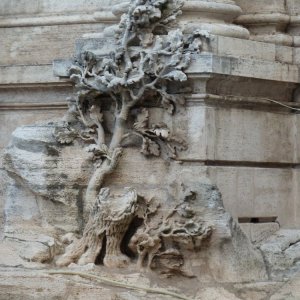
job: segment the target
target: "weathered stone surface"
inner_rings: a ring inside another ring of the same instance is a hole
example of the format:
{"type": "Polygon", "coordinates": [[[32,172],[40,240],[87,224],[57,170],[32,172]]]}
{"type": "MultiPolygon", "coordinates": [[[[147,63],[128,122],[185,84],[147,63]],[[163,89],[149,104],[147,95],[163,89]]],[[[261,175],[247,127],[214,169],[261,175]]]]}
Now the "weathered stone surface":
{"type": "MultiPolygon", "coordinates": [[[[53,59],[66,58],[72,57],[75,39],[81,37],[82,34],[89,32],[98,32],[104,29],[103,24],[75,24],[73,25],[60,26],[60,25],[34,27],[4,28],[0,28],[0,35],[6,37],[6,42],[1,44],[0,51],[1,56],[0,61],[0,65],[29,64],[27,65],[44,64],[51,64],[53,59]],[[60,47],[62,42],[64,43],[64,47],[60,47]]],[[[51,73],[51,68],[48,69],[51,73]]]]}
{"type": "Polygon", "coordinates": [[[120,0],[103,0],[100,2],[95,2],[92,0],[76,0],[71,3],[64,3],[58,0],[28,0],[24,1],[14,0],[2,0],[0,6],[1,16],[29,15],[34,14],[34,15],[45,14],[51,14],[68,13],[66,14],[77,12],[100,11],[104,9],[102,8],[107,8],[112,5],[116,4],[120,2],[120,0]]]}
{"type": "MultiPolygon", "coordinates": [[[[40,233],[53,235],[58,230],[66,232],[79,230],[82,223],[86,206],[78,189],[84,189],[87,184],[84,180],[90,169],[85,162],[87,155],[80,151],[80,146],[77,142],[72,146],[58,146],[53,136],[56,124],[42,124],[34,126],[25,126],[18,129],[14,132],[11,146],[7,151],[5,158],[5,165],[11,177],[21,183],[13,183],[9,186],[6,207],[6,218],[5,239],[16,240],[22,235],[27,249],[20,252],[22,258],[35,261],[48,261],[59,251],[60,247],[45,246],[40,233]],[[33,231],[33,236],[26,238],[24,226],[33,231]],[[45,222],[50,225],[48,229],[41,225],[45,222]],[[61,204],[57,207],[52,205],[53,201],[61,204]],[[80,187],[74,184],[80,179],[80,187]],[[50,184],[54,189],[49,190],[50,184]],[[64,189],[60,189],[63,183],[64,189]],[[43,184],[46,180],[47,184],[43,184]]],[[[215,244],[214,249],[202,254],[203,260],[199,261],[197,255],[191,255],[189,263],[196,274],[202,274],[202,266],[206,265],[206,273],[204,277],[211,276],[217,280],[224,281],[256,278],[265,276],[262,260],[249,243],[238,227],[222,209],[222,203],[217,191],[210,185],[202,185],[200,178],[198,183],[193,183],[192,189],[200,190],[199,193],[202,204],[195,210],[205,207],[215,207],[211,212],[207,213],[200,212],[202,221],[215,224],[216,230],[212,238],[215,244]],[[226,267],[219,265],[218,258],[225,250],[228,263],[222,260],[226,267]],[[243,259],[242,265],[239,256],[241,248],[248,253],[249,260],[243,259]],[[238,247],[240,251],[235,252],[238,247]],[[243,271],[247,269],[247,274],[243,271]],[[209,270],[213,270],[210,274],[209,270]]],[[[155,171],[156,165],[149,161],[148,168],[149,176],[145,183],[150,184],[152,176],[153,186],[160,187],[161,191],[156,190],[155,197],[167,197],[163,191],[166,181],[161,186],[159,177],[153,175],[165,172],[163,169],[155,171]]],[[[117,183],[121,186],[131,183],[139,189],[142,185],[145,177],[145,171],[141,169],[144,174],[137,174],[126,181],[117,183]]],[[[108,180],[113,183],[117,178],[126,178],[122,173],[122,168],[126,173],[132,166],[130,155],[121,169],[108,180]]],[[[149,197],[154,196],[153,192],[148,188],[143,190],[143,195],[149,197]]],[[[182,172],[178,167],[172,169],[173,174],[180,173],[183,181],[182,172]]],[[[173,176],[166,180],[171,184],[173,176]]],[[[50,244],[54,246],[57,243],[53,240],[50,244]]],[[[163,167],[157,160],[157,166],[163,167]]],[[[190,176],[186,176],[185,184],[190,176]]],[[[146,161],[141,160],[141,165],[146,161]]]]}
{"type": "Polygon", "coordinates": [[[272,43],[282,45],[291,46],[293,43],[293,38],[289,35],[285,33],[285,29],[290,21],[288,12],[286,2],[282,0],[280,0],[272,1],[274,0],[258,1],[255,0],[250,2],[245,0],[237,0],[237,4],[243,9],[243,15],[239,16],[236,21],[238,24],[246,26],[249,30],[251,34],[250,39],[272,43]],[[272,6],[272,9],[269,7],[272,6]]]}
{"type": "Polygon", "coordinates": [[[266,263],[268,270],[270,276],[274,278],[280,278],[283,276],[289,276],[288,270],[300,260],[300,230],[280,230],[261,244],[260,248],[266,263]]]}
{"type": "Polygon", "coordinates": [[[294,137],[299,133],[298,122],[295,116],[283,113],[260,111],[245,110],[233,108],[215,108],[199,106],[191,106],[186,109],[187,120],[184,115],[180,118],[180,126],[177,125],[177,120],[174,121],[174,126],[179,132],[183,132],[187,135],[187,140],[190,146],[188,150],[180,154],[180,159],[191,159],[206,160],[257,162],[282,163],[298,163],[300,154],[296,145],[297,141],[294,137]],[[235,126],[238,122],[239,126],[235,126]]]}
{"type": "Polygon", "coordinates": [[[204,299],[223,300],[239,300],[242,299],[237,297],[234,295],[235,294],[228,291],[223,288],[216,288],[210,287],[212,288],[206,288],[197,294],[197,299],[204,299]]]}
{"type": "Polygon", "coordinates": [[[10,176],[15,180],[19,181],[21,185],[17,185],[11,186],[8,190],[8,199],[6,202],[6,218],[8,224],[18,224],[17,219],[36,219],[36,222],[40,222],[41,217],[50,225],[63,229],[77,229],[84,210],[81,197],[86,175],[89,171],[89,166],[86,162],[87,155],[85,151],[76,151],[81,147],[67,147],[61,151],[53,135],[55,128],[54,123],[50,124],[23,127],[16,130],[13,135],[13,140],[11,146],[7,151],[4,157],[4,165],[10,176]],[[27,187],[24,190],[21,183],[27,187]]]}
{"type": "Polygon", "coordinates": [[[241,223],[240,225],[242,229],[252,243],[259,243],[263,241],[271,236],[278,231],[280,227],[278,223],[274,222],[272,223],[241,223]]]}
{"type": "Polygon", "coordinates": [[[209,178],[219,186],[223,196],[225,208],[228,209],[235,218],[242,217],[278,217],[278,221],[281,226],[288,228],[297,226],[298,222],[295,209],[294,204],[294,197],[298,197],[297,190],[293,186],[293,180],[298,181],[298,177],[293,170],[277,168],[262,168],[240,167],[210,167],[208,170],[209,178]]]}
{"type": "MultiPolygon", "coordinates": [[[[299,298],[298,280],[300,251],[298,231],[286,231],[281,228],[299,228],[299,174],[298,116],[290,106],[299,108],[297,87],[299,83],[299,6],[296,0],[257,1],[231,0],[185,1],[180,22],[186,32],[201,28],[205,37],[199,44],[204,53],[197,56],[187,72],[192,91],[188,98],[186,110],[182,110],[178,119],[151,109],[151,121],[163,121],[172,127],[147,128],[151,134],[168,135],[171,131],[186,139],[190,148],[175,159],[179,162],[164,162],[157,158],[145,159],[137,149],[126,148],[118,169],[102,182],[119,194],[127,186],[133,187],[145,197],[163,199],[162,215],[180,198],[171,195],[170,188],[175,186],[178,179],[187,181],[198,191],[199,197],[193,207],[213,229],[212,238],[196,253],[191,253],[190,245],[173,244],[177,251],[186,248],[188,254],[183,258],[198,277],[194,279],[178,278],[150,282],[185,294],[195,299],[233,299],[254,300],[299,298]],[[254,221],[277,219],[278,223],[242,223],[249,241],[241,231],[239,226],[223,209],[220,196],[207,178],[218,185],[223,195],[225,208],[236,218],[245,218],[254,221]],[[254,280],[253,284],[232,282],[254,280]],[[261,248],[259,252],[249,240],[261,248]],[[232,24],[233,21],[248,28],[232,24]],[[288,282],[283,281],[295,277],[288,282]]],[[[7,269],[0,270],[0,299],[96,299],[101,298],[110,300],[159,299],[157,295],[97,286],[86,280],[61,276],[57,279],[21,269],[42,267],[42,262],[50,262],[63,252],[64,247],[73,241],[82,230],[89,202],[82,201],[92,166],[87,161],[87,156],[80,143],[64,146],[57,144],[53,136],[53,125],[43,125],[23,127],[14,132],[10,148],[3,159],[11,178],[1,174],[0,206],[6,212],[4,241],[0,247],[0,265],[7,269]],[[63,233],[71,231],[76,234],[60,237],[63,233]],[[1,198],[7,198],[5,208],[1,198]]],[[[112,26],[104,31],[108,24],[116,22],[127,5],[124,1],[116,8],[111,7],[120,0],[89,1],[75,0],[71,3],[55,0],[22,1],[4,0],[0,4],[0,34],[7,37],[0,47],[0,115],[1,121],[0,148],[4,148],[10,139],[10,134],[17,126],[59,116],[64,108],[64,98],[70,95],[70,81],[53,77],[51,63],[53,59],[69,59],[74,52],[74,40],[84,35],[78,44],[77,52],[97,47],[100,36],[105,50],[97,53],[103,55],[116,49],[108,46],[108,37],[115,33],[112,26]]],[[[151,285],[146,276],[157,278],[151,273],[123,275],[106,275],[135,284],[151,285]]],[[[71,265],[70,271],[98,272],[99,267],[89,263],[86,267],[71,265]]],[[[175,270],[182,272],[180,259],[170,262],[171,252],[164,261],[175,270]]],[[[55,75],[67,76],[69,65],[60,64],[55,75]]],[[[110,120],[104,130],[110,134],[110,120]]],[[[185,208],[188,217],[191,212],[185,208]]],[[[138,258],[131,256],[133,262],[138,258]]],[[[101,266],[102,276],[105,269],[101,266]]]]}
{"type": "Polygon", "coordinates": [[[270,300],[286,300],[284,299],[296,300],[300,298],[300,287],[299,289],[300,283],[300,279],[298,275],[297,277],[293,279],[289,282],[285,284],[270,297],[270,300]]]}

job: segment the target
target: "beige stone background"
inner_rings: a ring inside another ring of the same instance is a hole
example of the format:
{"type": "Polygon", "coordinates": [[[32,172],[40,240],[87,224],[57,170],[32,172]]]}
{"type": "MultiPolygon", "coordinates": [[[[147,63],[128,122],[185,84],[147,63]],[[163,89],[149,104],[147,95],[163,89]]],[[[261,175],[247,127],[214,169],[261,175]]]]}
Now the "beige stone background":
{"type": "MultiPolygon", "coordinates": [[[[299,114],[295,111],[279,105],[273,101],[300,108],[299,76],[300,52],[300,0],[192,0],[186,2],[180,24],[188,32],[194,29],[206,30],[210,35],[210,42],[204,45],[204,51],[191,65],[188,74],[193,86],[193,94],[188,96],[186,114],[174,120],[173,127],[183,129],[190,149],[180,155],[181,168],[191,170],[196,176],[206,176],[220,188],[225,207],[235,218],[244,220],[243,229],[254,242],[269,230],[300,228],[299,174],[300,152],[300,129],[299,114]],[[253,218],[272,220],[276,217],[276,222],[252,223],[253,218]]],[[[107,26],[119,20],[112,12],[112,6],[123,1],[119,0],[0,0],[0,158],[11,138],[11,133],[19,126],[61,117],[66,109],[66,97],[72,93],[72,86],[68,81],[53,75],[52,60],[71,58],[75,52],[75,40],[85,35],[100,32],[107,26]]],[[[295,299],[299,299],[299,278],[286,283],[271,282],[225,285],[217,290],[204,284],[200,299],[295,299]]],[[[65,280],[53,280],[52,296],[69,293],[70,299],[91,297],[103,292],[110,300],[110,291],[96,288],[87,290],[82,282],[75,285],[65,280]],[[69,286],[77,287],[70,292],[69,286]]],[[[49,278],[41,278],[40,274],[30,274],[21,269],[18,281],[21,293],[28,293],[29,283],[41,300],[49,297],[47,287],[49,278]],[[38,294],[41,285],[46,289],[38,294]]],[[[0,237],[3,227],[6,186],[9,180],[0,164],[0,237]]],[[[151,183],[157,183],[158,174],[167,177],[165,165],[157,163],[146,162],[152,173],[145,177],[151,183]]],[[[133,168],[128,157],[113,176],[122,183],[129,168],[133,168]]],[[[2,295],[11,293],[15,284],[9,278],[10,272],[0,276],[6,286],[2,295]]],[[[139,169],[131,179],[144,186],[144,169],[139,169]]],[[[133,285],[141,278],[132,278],[133,285]]],[[[139,164],[144,163],[141,157],[139,164]]]]}
{"type": "MultiPolygon", "coordinates": [[[[264,99],[268,98],[289,103],[299,100],[295,91],[299,81],[298,14],[300,9],[297,1],[223,1],[187,1],[181,22],[187,29],[198,28],[207,30],[213,34],[208,48],[201,58],[191,66],[189,73],[194,83],[194,93],[188,101],[187,113],[189,122],[186,126],[190,148],[181,158],[184,164],[189,165],[211,178],[221,190],[226,208],[236,218],[277,217],[282,228],[294,228],[300,225],[299,177],[299,119],[297,114],[264,99]],[[234,20],[245,27],[232,24],[234,20]]],[[[73,92],[70,83],[53,75],[51,62],[55,59],[67,59],[74,55],[75,40],[84,34],[99,32],[119,19],[111,13],[112,5],[122,1],[77,0],[73,1],[43,0],[1,0],[0,5],[0,146],[1,152],[8,145],[12,131],[19,126],[62,116],[66,107],[65,98],[73,92]]],[[[3,211],[7,177],[1,169],[0,211],[3,211]]],[[[3,224],[3,213],[0,218],[3,224]]]]}

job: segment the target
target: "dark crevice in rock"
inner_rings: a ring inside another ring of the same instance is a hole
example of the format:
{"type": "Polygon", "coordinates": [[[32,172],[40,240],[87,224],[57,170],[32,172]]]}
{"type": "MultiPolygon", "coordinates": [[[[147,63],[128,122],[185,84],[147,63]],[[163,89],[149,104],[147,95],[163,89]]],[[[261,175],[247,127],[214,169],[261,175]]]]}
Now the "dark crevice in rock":
{"type": "Polygon", "coordinates": [[[268,279],[269,280],[273,279],[272,278],[271,273],[271,267],[266,257],[265,256],[264,252],[259,248],[258,249],[261,254],[265,267],[268,279]]]}
{"type": "Polygon", "coordinates": [[[98,255],[95,262],[96,265],[102,265],[105,263],[103,263],[106,252],[106,248],[107,240],[106,235],[104,235],[102,243],[102,247],[99,254],[98,255]]]}
{"type": "Polygon", "coordinates": [[[84,198],[83,188],[81,185],[77,184],[76,184],[73,186],[75,190],[78,190],[78,194],[76,196],[76,205],[78,209],[77,212],[77,220],[80,234],[81,232],[82,234],[84,227],[84,205],[83,196],[84,198]]]}
{"type": "Polygon", "coordinates": [[[131,239],[136,232],[138,227],[139,227],[142,225],[143,221],[143,219],[136,217],[135,217],[130,224],[127,231],[124,236],[121,243],[121,252],[131,258],[135,258],[136,256],[133,252],[128,246],[131,239]]]}

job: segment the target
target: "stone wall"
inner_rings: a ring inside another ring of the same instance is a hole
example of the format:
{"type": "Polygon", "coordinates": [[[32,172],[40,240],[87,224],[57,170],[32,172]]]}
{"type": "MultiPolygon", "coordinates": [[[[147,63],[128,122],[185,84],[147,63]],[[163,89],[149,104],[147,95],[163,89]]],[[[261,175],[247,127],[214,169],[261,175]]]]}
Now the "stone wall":
{"type": "MultiPolygon", "coordinates": [[[[236,1],[211,1],[186,1],[181,22],[187,32],[196,29],[206,30],[210,35],[210,40],[205,46],[205,51],[197,58],[188,71],[193,84],[193,92],[187,102],[188,122],[182,121],[182,127],[188,134],[189,150],[180,157],[183,166],[194,169],[196,174],[206,174],[216,183],[222,192],[225,206],[235,218],[253,219],[277,217],[281,227],[299,227],[300,205],[298,187],[300,181],[298,168],[300,156],[299,141],[300,127],[298,113],[273,101],[277,101],[300,108],[297,90],[300,80],[298,64],[300,60],[299,47],[298,9],[295,1],[250,1],[236,1]]],[[[65,98],[72,93],[72,85],[66,78],[53,76],[52,61],[56,59],[67,59],[73,56],[75,40],[86,34],[101,32],[107,25],[117,22],[118,17],[112,14],[112,5],[123,1],[88,1],[78,0],[70,2],[51,0],[1,0],[0,5],[0,34],[5,40],[0,45],[0,148],[1,154],[9,142],[12,131],[19,126],[62,116],[66,108],[65,98]]],[[[6,175],[1,171],[0,211],[4,206],[6,175]]]]}

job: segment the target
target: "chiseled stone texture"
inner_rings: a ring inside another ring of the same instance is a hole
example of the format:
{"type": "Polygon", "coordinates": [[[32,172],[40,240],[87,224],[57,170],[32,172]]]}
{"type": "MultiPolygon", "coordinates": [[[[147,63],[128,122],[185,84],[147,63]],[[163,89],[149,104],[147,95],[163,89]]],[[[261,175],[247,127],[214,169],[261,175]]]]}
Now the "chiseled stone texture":
{"type": "MultiPolygon", "coordinates": [[[[251,107],[236,107],[196,100],[197,104],[189,100],[186,111],[174,121],[173,129],[188,140],[189,150],[181,155],[181,165],[170,165],[158,159],[145,160],[138,150],[126,151],[119,169],[104,182],[118,189],[131,185],[150,196],[164,196],[165,179],[171,174],[179,177],[188,169],[196,179],[207,177],[217,185],[222,193],[225,208],[236,218],[277,217],[278,224],[243,224],[243,229],[252,242],[259,244],[270,277],[277,280],[266,282],[265,273],[246,273],[246,279],[263,278],[263,282],[218,285],[202,286],[195,279],[190,286],[184,279],[171,285],[189,292],[189,287],[199,287],[196,299],[259,300],[299,299],[299,231],[284,231],[282,228],[300,228],[299,171],[295,166],[300,162],[299,116],[288,110],[282,111],[255,105],[264,98],[291,102],[298,99],[294,91],[299,83],[300,41],[298,0],[254,0],[217,0],[213,1],[190,1],[182,22],[215,34],[204,48],[205,52],[189,69],[193,83],[194,93],[239,96],[243,102],[246,97],[256,97],[251,107]],[[236,23],[248,27],[251,36],[246,28],[231,24],[236,16],[236,23]],[[294,271],[297,276],[286,282],[285,276],[292,276],[294,271]],[[211,11],[207,16],[204,7],[208,6],[211,11]],[[229,9],[226,15],[222,9],[229,9]],[[195,3],[198,9],[192,9],[195,3]]],[[[96,299],[113,300],[158,299],[156,295],[149,295],[100,286],[78,278],[50,277],[35,271],[8,269],[8,267],[29,267],[26,261],[35,261],[34,267],[41,267],[39,263],[53,258],[61,250],[55,239],[56,231],[82,230],[83,221],[88,209],[81,200],[91,166],[85,163],[86,154],[78,144],[59,149],[62,153],[58,156],[51,125],[39,125],[20,128],[14,132],[12,143],[4,158],[5,168],[9,169],[10,179],[0,167],[0,209],[6,212],[5,243],[0,248],[0,265],[7,267],[0,270],[0,299],[96,299]],[[3,197],[8,200],[4,208],[3,197]]],[[[1,0],[0,5],[0,35],[5,37],[5,42],[0,44],[0,108],[1,130],[0,149],[6,147],[15,128],[38,121],[57,118],[63,113],[61,104],[71,92],[70,83],[53,76],[51,63],[53,59],[69,59],[75,51],[75,39],[100,32],[110,23],[117,22],[118,18],[111,13],[111,6],[123,1],[117,0],[76,0],[71,2],[56,0],[1,0]],[[48,109],[54,102],[59,104],[56,108],[48,109]],[[32,102],[39,105],[29,107],[32,102]],[[16,111],[14,105],[21,109],[16,111]]],[[[193,257],[195,267],[208,272],[211,265],[221,274],[214,279],[224,281],[226,275],[232,280],[245,280],[234,267],[239,259],[249,258],[249,241],[238,232],[237,243],[213,250],[208,256],[209,266],[197,265],[198,257],[193,257]],[[240,253],[236,257],[226,256],[233,248],[240,253]],[[224,265],[229,267],[224,274],[224,265]]],[[[130,278],[116,275],[117,279],[150,286],[149,281],[138,273],[130,278]]],[[[247,270],[247,263],[243,262],[241,272],[247,270]]],[[[164,116],[166,123],[173,123],[168,116],[164,116]]],[[[256,262],[262,263],[260,256],[256,262]]],[[[0,213],[0,224],[3,218],[0,213]]]]}
{"type": "Polygon", "coordinates": [[[87,158],[87,154],[82,147],[63,147],[61,150],[57,143],[53,134],[56,127],[54,123],[49,123],[44,125],[27,126],[21,127],[13,132],[11,146],[8,147],[4,156],[4,166],[10,176],[19,183],[9,186],[7,193],[8,202],[7,200],[5,211],[7,224],[18,224],[18,219],[36,219],[37,223],[42,218],[47,224],[58,227],[71,231],[77,228],[83,213],[83,202],[81,204],[82,190],[89,175],[90,167],[86,162],[87,158]],[[19,186],[27,186],[28,190],[19,186]]]}

